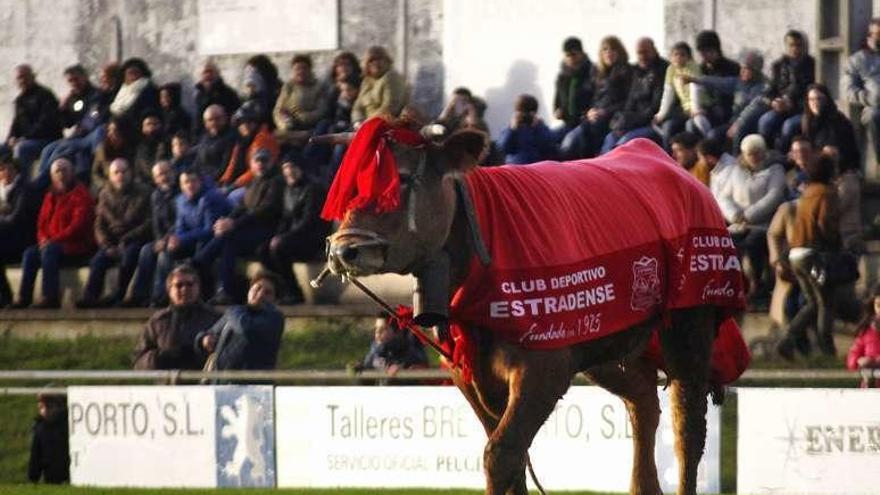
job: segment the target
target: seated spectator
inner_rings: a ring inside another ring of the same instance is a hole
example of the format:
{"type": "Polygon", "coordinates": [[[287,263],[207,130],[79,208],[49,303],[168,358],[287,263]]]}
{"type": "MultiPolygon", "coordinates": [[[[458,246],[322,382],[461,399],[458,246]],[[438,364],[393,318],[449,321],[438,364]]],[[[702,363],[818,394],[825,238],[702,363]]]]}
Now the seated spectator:
{"type": "Polygon", "coordinates": [[[30,455],[28,465],[28,481],[38,484],[41,480],[49,484],[61,484],[68,483],[70,479],[69,468],[70,464],[67,401],[66,396],[62,394],[51,394],[42,392],[37,395],[38,414],[33,423],[30,455]]]}
{"type": "Polygon", "coordinates": [[[20,92],[14,100],[14,116],[5,143],[12,151],[13,157],[17,160],[26,176],[30,175],[31,165],[39,156],[43,148],[51,142],[61,138],[61,123],[59,113],[59,103],[52,91],[36,82],[36,77],[31,66],[22,64],[15,68],[15,79],[20,92]]]}
{"type": "Polygon", "coordinates": [[[140,128],[141,134],[134,152],[133,173],[135,180],[143,184],[151,184],[151,168],[158,161],[170,158],[170,152],[161,117],[158,112],[152,111],[143,116],[140,128]]]}
{"type": "Polygon", "coordinates": [[[751,273],[747,273],[751,286],[750,293],[754,299],[763,297],[766,293],[763,280],[767,254],[767,244],[766,237],[767,229],[775,211],[785,198],[785,175],[781,157],[768,149],[761,135],[755,134],[745,137],[741,144],[740,162],[747,173],[741,178],[733,178],[722,192],[719,204],[722,213],[729,224],[729,229],[734,242],[741,256],[748,256],[751,266],[751,273]]]}
{"type": "Polygon", "coordinates": [[[211,354],[211,364],[207,366],[214,370],[254,370],[275,368],[284,327],[284,317],[275,305],[277,282],[273,275],[263,272],[256,275],[251,281],[247,296],[247,305],[229,307],[221,318],[211,328],[196,335],[194,342],[197,352],[207,356],[211,354]]]}
{"type": "Polygon", "coordinates": [[[560,145],[560,153],[563,159],[589,158],[597,155],[603,141],[609,130],[609,123],[613,115],[624,106],[632,81],[632,69],[628,62],[628,55],[620,40],[614,36],[607,36],[600,43],[599,59],[592,73],[593,98],[589,107],[578,125],[564,137],[560,145]]]}
{"type": "MultiPolygon", "coordinates": [[[[880,369],[880,286],[875,286],[865,302],[864,309],[864,315],[857,329],[856,337],[848,353],[846,363],[849,370],[864,370],[875,371],[880,369]]],[[[880,384],[880,380],[863,376],[861,388],[877,388],[880,384]]]]}
{"type": "MultiPolygon", "coordinates": [[[[357,57],[352,52],[344,51],[335,56],[331,65],[329,73],[325,83],[330,86],[339,81],[345,80],[350,82],[359,87],[363,77],[362,70],[357,57]]],[[[330,101],[334,100],[339,95],[332,91],[328,96],[330,101]]]]}
{"type": "Polygon", "coordinates": [[[170,302],[169,306],[153,314],[147,322],[135,348],[133,362],[134,368],[144,370],[184,369],[191,370],[200,370],[204,367],[205,357],[201,352],[196,352],[193,343],[198,334],[211,328],[220,319],[220,314],[202,302],[200,296],[201,285],[196,270],[188,265],[181,265],[171,271],[164,282],[170,302]]]}
{"type": "Polygon", "coordinates": [[[355,371],[372,370],[381,370],[394,377],[400,369],[425,368],[429,365],[423,344],[410,330],[400,328],[396,320],[381,314],[375,318],[374,335],[369,351],[360,364],[355,366],[355,371]]]}
{"type": "Polygon", "coordinates": [[[37,308],[60,308],[60,290],[59,277],[62,262],[82,263],[94,252],[95,243],[93,229],[95,218],[95,207],[94,202],[87,188],[76,180],[73,170],[73,164],[65,158],[60,158],[53,163],[51,169],[51,187],[44,196],[37,220],[37,245],[30,246],[24,252],[22,258],[22,271],[18,301],[13,304],[16,309],[31,306],[35,281],[38,269],[42,268],[42,300],[33,306],[37,308]]]}
{"type": "Polygon", "coordinates": [[[722,193],[731,181],[744,181],[747,173],[744,168],[740,166],[735,157],[725,152],[724,140],[717,139],[702,139],[697,146],[698,163],[704,164],[709,174],[709,187],[716,201],[720,200],[722,193]]]}
{"type": "Polygon", "coordinates": [[[169,137],[179,132],[183,132],[188,133],[191,128],[191,118],[187,111],[181,105],[181,84],[176,82],[162,85],[159,89],[159,104],[163,130],[169,137]]]}
{"type": "Polygon", "coordinates": [[[880,69],[880,17],[874,17],[870,22],[865,43],[862,49],[850,56],[844,75],[847,98],[849,103],[861,106],[861,123],[867,128],[874,146],[875,157],[880,160],[880,69]]]}
{"type": "MultiPolygon", "coordinates": [[[[213,105],[219,105],[224,111],[225,116],[232,115],[240,105],[239,95],[225,83],[219,69],[213,61],[208,60],[203,64],[199,77],[199,81],[194,88],[194,95],[196,116],[201,117],[205,115],[205,111],[213,105]]],[[[194,122],[193,136],[197,139],[201,137],[205,129],[204,121],[197,118],[194,122]]]]}
{"type": "Polygon", "coordinates": [[[450,135],[464,126],[465,121],[469,114],[476,111],[474,105],[473,96],[469,89],[463,87],[459,87],[454,90],[447,104],[434,122],[435,123],[441,125],[445,128],[444,135],[450,135]]]}
{"type": "Polygon", "coordinates": [[[260,124],[259,113],[254,105],[250,102],[245,102],[239,109],[233,117],[233,124],[238,130],[238,136],[237,141],[231,153],[229,161],[222,175],[217,182],[218,186],[222,187],[228,190],[243,188],[252,181],[253,176],[247,165],[252,162],[256,150],[261,149],[267,150],[272,164],[276,163],[279,155],[279,144],[267,124],[260,124]]]}
{"type": "Polygon", "coordinates": [[[653,41],[649,38],[640,38],[636,45],[637,62],[633,69],[633,81],[622,109],[613,116],[610,122],[611,131],[606,135],[601,152],[605,153],[618,146],[638,137],[658,139],[651,126],[652,117],[658,112],[664,89],[664,79],[669,63],[658,54],[653,41]]]}
{"type": "Polygon", "coordinates": [[[825,146],[821,151],[821,155],[829,157],[835,164],[836,175],[834,183],[838,193],[840,212],[840,231],[844,250],[855,255],[865,254],[866,249],[862,217],[862,187],[864,180],[858,165],[848,165],[840,161],[840,154],[837,148],[833,146],[825,146]]]}
{"type": "Polygon", "coordinates": [[[764,97],[771,109],[761,116],[758,123],[759,132],[771,147],[775,146],[780,151],[789,149],[791,138],[798,133],[808,86],[815,81],[815,61],[807,52],[806,41],[802,32],[791,30],[785,34],[785,54],[772,64],[770,83],[764,97]]]}
{"type": "Polygon", "coordinates": [[[509,127],[503,130],[498,141],[498,149],[505,157],[505,164],[526,164],[553,158],[556,154],[555,143],[551,131],[537,115],[538,101],[531,95],[523,94],[517,98],[513,115],[509,127]]]}
{"type": "Polygon", "coordinates": [[[330,224],[320,218],[320,211],[324,201],[324,195],[320,187],[312,182],[299,166],[291,161],[285,161],[281,168],[285,184],[283,197],[281,217],[274,234],[261,253],[262,261],[275,273],[280,274],[279,289],[283,295],[278,302],[283,305],[296,304],[304,301],[303,293],[296,279],[291,266],[294,261],[309,261],[317,259],[322,252],[326,237],[330,232],[330,224]]]}
{"type": "Polygon", "coordinates": [[[89,275],[81,299],[75,304],[80,308],[108,307],[118,304],[123,300],[137,265],[140,250],[150,237],[150,189],[134,180],[131,166],[124,159],[116,159],[111,163],[109,180],[99,194],[94,229],[98,250],[90,262],[89,275]],[[108,268],[116,264],[120,265],[116,285],[107,298],[102,298],[106,272],[108,268]]]}
{"type": "Polygon", "coordinates": [[[380,115],[398,116],[409,101],[409,92],[404,78],[392,68],[393,61],[385,48],[378,46],[373,46],[368,49],[364,59],[364,77],[360,87],[359,95],[353,106],[352,115],[352,121],[357,124],[367,119],[380,115]]]}
{"type": "Polygon", "coordinates": [[[788,155],[789,160],[793,165],[786,175],[786,180],[788,191],[788,197],[794,199],[799,198],[806,181],[806,174],[805,170],[807,163],[818,159],[818,154],[814,151],[812,143],[809,139],[802,135],[796,135],[792,140],[791,148],[788,155]]]}
{"type": "Polygon", "coordinates": [[[260,245],[271,238],[281,215],[285,183],[273,167],[271,152],[265,149],[259,149],[253,154],[249,166],[253,178],[246,187],[242,201],[231,212],[228,217],[222,217],[215,222],[213,228],[214,237],[194,256],[194,261],[204,274],[209,270],[215,259],[220,258],[219,269],[219,282],[217,292],[212,300],[214,304],[229,304],[244,299],[236,273],[236,260],[243,256],[254,254],[260,245]]]}
{"type": "Polygon", "coordinates": [[[271,112],[279,96],[282,85],[279,75],[277,66],[264,54],[258,54],[249,58],[244,66],[243,99],[242,103],[251,102],[252,107],[258,111],[259,124],[267,124],[274,130],[274,125],[271,112]]]}
{"type": "Polygon", "coordinates": [[[137,127],[144,115],[158,111],[159,107],[159,99],[157,90],[151,79],[152,74],[145,61],[139,58],[130,58],[124,62],[121,68],[123,75],[123,82],[110,106],[112,116],[125,121],[132,128],[137,127]]]}
{"type": "Polygon", "coordinates": [[[189,136],[186,132],[180,131],[172,136],[170,141],[171,155],[171,165],[176,174],[181,171],[192,167],[196,158],[196,151],[192,148],[189,136]]]}
{"type": "Polygon", "coordinates": [[[275,135],[280,143],[294,148],[301,149],[322,118],[326,114],[327,96],[327,87],[318,81],[314,75],[311,56],[303,55],[295,55],[291,62],[291,79],[283,85],[277,101],[274,106],[273,115],[276,129],[275,135]],[[306,131],[305,136],[302,131],[306,131]]]}
{"type": "Polygon", "coordinates": [[[131,292],[131,297],[123,302],[123,307],[142,307],[147,305],[152,293],[161,294],[165,280],[157,278],[154,285],[154,278],[158,255],[166,250],[169,244],[169,240],[174,234],[176,215],[175,200],[179,193],[177,175],[171,163],[167,161],[160,161],[155,164],[152,170],[153,181],[155,186],[150,196],[152,241],[147,243],[141,248],[138,259],[137,268],[131,292]]]}
{"type": "Polygon", "coordinates": [[[37,213],[40,203],[40,193],[33,188],[18,171],[18,166],[9,150],[4,150],[0,155],[0,309],[5,308],[13,302],[13,295],[5,273],[5,265],[20,261],[25,248],[34,244],[37,213]]]}
{"type": "Polygon", "coordinates": [[[682,76],[683,80],[693,82],[711,90],[714,94],[732,98],[732,105],[730,111],[730,118],[713,128],[709,136],[716,139],[726,136],[732,140],[732,148],[737,151],[743,136],[757,132],[758,119],[771,108],[764,101],[763,96],[767,88],[767,80],[763,73],[763,58],[758,51],[749,51],[744,54],[738,77],[734,76],[729,77],[704,75],[697,78],[682,76]]]}
{"type": "Polygon", "coordinates": [[[702,75],[699,67],[693,59],[690,46],[684,42],[680,42],[673,45],[670,55],[670,64],[667,69],[664,81],[664,88],[659,109],[652,122],[659,127],[657,131],[661,136],[665,149],[671,149],[671,138],[683,129],[689,119],[693,119],[694,124],[699,132],[704,135],[711,131],[712,125],[706,114],[706,109],[710,107],[712,102],[698,84],[684,82],[688,79],[698,78],[702,75]]]}
{"type": "MultiPolygon", "coordinates": [[[[723,78],[736,78],[740,72],[740,64],[724,56],[722,50],[720,38],[716,32],[711,30],[705,30],[698,33],[695,42],[696,48],[701,58],[700,70],[703,76],[723,78]]],[[[714,126],[730,120],[732,114],[733,100],[733,93],[718,91],[713,87],[705,87],[713,104],[713,106],[707,109],[707,116],[714,126]]]]}
{"type": "Polygon", "coordinates": [[[836,353],[832,333],[833,314],[832,307],[833,285],[824,281],[824,273],[828,268],[828,254],[839,252],[841,246],[839,228],[839,215],[838,200],[835,188],[830,184],[834,173],[833,162],[825,156],[819,160],[806,164],[807,184],[797,206],[787,260],[779,260],[783,270],[789,269],[796,280],[807,302],[790,321],[784,338],[776,349],[784,359],[792,361],[795,349],[807,356],[810,352],[809,341],[805,335],[808,327],[813,325],[817,327],[818,345],[824,354],[832,356],[836,353]]]}
{"type": "MultiPolygon", "coordinates": [[[[319,124],[315,131],[315,135],[349,132],[353,130],[351,115],[352,109],[359,92],[359,87],[356,79],[343,79],[336,81],[334,94],[337,96],[330,102],[326,118],[319,124]]],[[[303,150],[301,163],[309,176],[314,177],[316,181],[324,187],[329,187],[347,149],[346,144],[338,144],[334,145],[309,142],[303,150]]]]}
{"type": "MultiPolygon", "coordinates": [[[[228,214],[230,209],[225,197],[217,190],[204,183],[202,176],[193,169],[183,171],[180,175],[180,193],[175,200],[175,224],[173,234],[169,235],[163,250],[158,251],[158,255],[154,289],[151,296],[151,305],[158,306],[166,305],[162,283],[173,268],[175,261],[191,258],[213,238],[213,224],[220,218],[228,214]]],[[[201,281],[205,285],[210,285],[210,281],[203,276],[201,281]]]]}
{"type": "Polygon", "coordinates": [[[847,116],[838,109],[827,87],[821,84],[811,84],[808,89],[806,97],[807,101],[803,113],[801,131],[804,137],[811,140],[816,149],[822,149],[827,146],[835,147],[840,153],[839,160],[844,168],[860,168],[859,150],[853,127],[847,116]]]}
{"type": "Polygon", "coordinates": [[[212,184],[216,184],[230,160],[236,143],[237,133],[228,124],[228,118],[222,106],[214,104],[208,107],[203,113],[205,131],[200,138],[195,148],[195,159],[193,163],[193,168],[212,184]]]}
{"type": "Polygon", "coordinates": [[[106,126],[106,138],[98,146],[95,152],[91,170],[91,189],[96,196],[104,186],[109,176],[109,165],[116,159],[123,159],[132,164],[134,160],[136,146],[132,130],[124,120],[112,118],[106,126]]]}
{"type": "Polygon", "coordinates": [[[39,170],[35,183],[39,190],[44,190],[49,184],[49,171],[51,164],[55,159],[65,156],[73,160],[77,177],[84,182],[88,181],[94,152],[98,145],[104,138],[105,131],[104,125],[109,115],[109,101],[102,91],[91,84],[86,69],[79,64],[66,68],[64,74],[70,89],[60,104],[59,110],[66,137],[52,142],[44,148],[40,160],[39,170]]]}
{"type": "Polygon", "coordinates": [[[697,145],[701,139],[695,134],[686,131],[676,134],[671,140],[671,149],[673,159],[683,168],[705,185],[709,185],[709,171],[706,163],[697,168],[698,162],[697,145]]]}
{"type": "Polygon", "coordinates": [[[584,50],[580,39],[576,37],[569,37],[564,40],[563,47],[563,59],[556,79],[555,88],[554,105],[553,109],[555,118],[564,122],[558,140],[562,140],[565,135],[580,124],[583,117],[593,100],[593,80],[591,76],[593,69],[593,65],[584,50]]]}

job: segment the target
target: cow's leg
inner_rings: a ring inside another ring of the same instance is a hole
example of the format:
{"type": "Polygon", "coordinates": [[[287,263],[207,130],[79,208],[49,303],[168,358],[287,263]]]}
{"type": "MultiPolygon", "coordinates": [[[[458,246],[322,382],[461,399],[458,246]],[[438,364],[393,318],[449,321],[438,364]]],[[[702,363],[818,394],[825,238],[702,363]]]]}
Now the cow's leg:
{"type": "Polygon", "coordinates": [[[484,452],[484,466],[487,477],[487,495],[525,494],[525,477],[526,453],[534,437],[568,387],[572,376],[570,355],[564,351],[528,351],[521,360],[511,365],[506,374],[509,392],[507,406],[496,429],[490,436],[484,452]]]}
{"type": "Polygon", "coordinates": [[[658,479],[655,458],[655,436],[661,412],[657,392],[657,372],[654,366],[641,359],[626,360],[623,366],[613,363],[608,363],[587,369],[586,373],[595,383],[621,398],[626,406],[633,429],[633,467],[631,480],[630,493],[655,495],[662,494],[658,479]]]}
{"type": "Polygon", "coordinates": [[[675,435],[676,454],[679,466],[679,495],[696,494],[697,468],[705,447],[708,382],[710,374],[710,359],[712,343],[715,336],[715,309],[707,306],[673,311],[670,327],[660,330],[661,345],[669,377],[673,427],[675,435]]]}

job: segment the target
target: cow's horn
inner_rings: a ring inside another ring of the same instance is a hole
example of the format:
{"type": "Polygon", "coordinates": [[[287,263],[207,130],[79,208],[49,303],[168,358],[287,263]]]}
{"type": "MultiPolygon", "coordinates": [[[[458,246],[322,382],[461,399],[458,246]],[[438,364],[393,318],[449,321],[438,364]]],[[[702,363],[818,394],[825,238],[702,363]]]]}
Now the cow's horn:
{"type": "Polygon", "coordinates": [[[334,145],[341,144],[346,145],[350,144],[354,136],[354,132],[345,132],[343,133],[338,133],[315,136],[310,139],[310,143],[321,144],[327,144],[334,145]]]}

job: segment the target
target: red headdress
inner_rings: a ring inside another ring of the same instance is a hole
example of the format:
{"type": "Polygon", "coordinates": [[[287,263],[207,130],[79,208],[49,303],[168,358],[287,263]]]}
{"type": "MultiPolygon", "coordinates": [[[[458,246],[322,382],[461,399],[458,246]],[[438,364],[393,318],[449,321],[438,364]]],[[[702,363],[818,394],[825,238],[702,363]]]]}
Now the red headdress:
{"type": "Polygon", "coordinates": [[[379,117],[366,120],[358,130],[347,151],[329,191],[321,215],[324,220],[342,220],[346,211],[371,208],[375,213],[385,213],[397,209],[400,204],[400,182],[396,163],[391,149],[388,145],[388,140],[411,146],[420,146],[425,144],[425,139],[417,132],[394,125],[379,117]]]}

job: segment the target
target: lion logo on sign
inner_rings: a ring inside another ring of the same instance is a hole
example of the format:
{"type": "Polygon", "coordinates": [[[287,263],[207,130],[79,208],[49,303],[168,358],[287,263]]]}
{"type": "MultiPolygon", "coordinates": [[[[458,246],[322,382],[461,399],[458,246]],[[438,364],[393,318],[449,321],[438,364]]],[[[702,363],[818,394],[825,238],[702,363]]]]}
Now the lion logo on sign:
{"type": "Polygon", "coordinates": [[[631,309],[635,311],[644,311],[649,309],[661,302],[660,280],[658,270],[658,259],[651,257],[644,256],[632,264],[633,280],[631,299],[631,309]]]}
{"type": "Polygon", "coordinates": [[[266,441],[263,428],[264,415],[261,410],[261,405],[252,397],[248,395],[242,395],[236,399],[234,408],[230,406],[222,406],[220,412],[225,424],[222,428],[221,435],[224,439],[235,438],[236,443],[231,460],[223,465],[223,474],[232,480],[237,480],[240,485],[242,482],[242,471],[245,467],[245,462],[250,461],[250,479],[259,485],[265,483],[266,471],[266,460],[263,454],[263,446],[266,441]]]}

